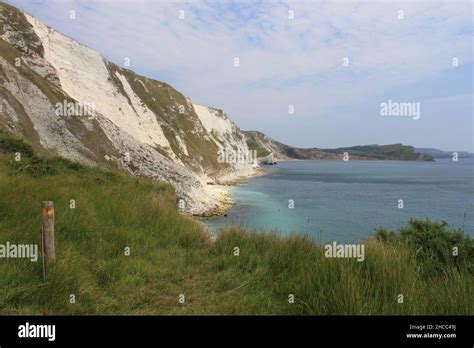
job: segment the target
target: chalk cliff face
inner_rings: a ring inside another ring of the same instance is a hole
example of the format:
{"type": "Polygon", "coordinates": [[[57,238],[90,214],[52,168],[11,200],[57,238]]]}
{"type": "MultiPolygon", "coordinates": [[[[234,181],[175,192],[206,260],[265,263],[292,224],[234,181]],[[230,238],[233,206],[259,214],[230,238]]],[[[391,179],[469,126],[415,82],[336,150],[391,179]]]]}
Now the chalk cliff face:
{"type": "Polygon", "coordinates": [[[195,104],[168,84],[138,75],[132,71],[109,62],[97,52],[49,28],[32,16],[4,3],[0,3],[0,128],[26,139],[41,153],[57,155],[93,165],[116,166],[132,175],[149,177],[166,181],[174,185],[180,198],[184,200],[184,211],[193,214],[203,214],[215,208],[224,191],[218,184],[244,176],[251,175],[255,164],[251,161],[222,161],[219,154],[223,151],[249,152],[247,141],[243,132],[220,110],[195,104]]]}

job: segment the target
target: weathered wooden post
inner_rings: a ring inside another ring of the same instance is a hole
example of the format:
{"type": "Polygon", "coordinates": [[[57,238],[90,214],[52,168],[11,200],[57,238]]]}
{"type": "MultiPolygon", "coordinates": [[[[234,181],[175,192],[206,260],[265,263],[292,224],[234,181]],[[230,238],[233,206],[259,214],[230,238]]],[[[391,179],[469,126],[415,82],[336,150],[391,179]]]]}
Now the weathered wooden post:
{"type": "Polygon", "coordinates": [[[54,207],[52,201],[43,201],[42,204],[42,225],[41,229],[42,235],[42,243],[43,259],[44,273],[50,263],[54,261],[55,257],[54,232],[54,207]]]}

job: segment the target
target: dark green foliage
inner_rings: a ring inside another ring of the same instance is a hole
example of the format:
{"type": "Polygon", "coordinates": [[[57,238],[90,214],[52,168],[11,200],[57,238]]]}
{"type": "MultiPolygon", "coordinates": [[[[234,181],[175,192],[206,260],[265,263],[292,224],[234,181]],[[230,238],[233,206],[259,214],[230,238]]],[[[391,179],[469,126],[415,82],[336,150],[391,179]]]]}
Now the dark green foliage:
{"type": "MultiPolygon", "coordinates": [[[[26,173],[34,177],[41,177],[51,175],[56,175],[59,173],[66,171],[79,171],[87,169],[82,165],[76,162],[57,157],[41,158],[34,156],[29,159],[24,159],[18,162],[16,161],[11,162],[14,173],[26,173]]],[[[111,175],[113,174],[105,171],[103,172],[107,175],[111,175]]]]}
{"type": "Polygon", "coordinates": [[[455,230],[449,229],[446,221],[435,222],[411,219],[407,227],[401,227],[398,232],[388,231],[384,228],[380,228],[376,230],[376,237],[382,241],[388,243],[407,246],[415,249],[417,258],[422,264],[425,270],[428,274],[439,273],[446,267],[451,266],[466,270],[474,275],[474,240],[465,234],[460,230],[455,230]],[[457,256],[452,254],[457,247],[457,256]]]}
{"type": "Polygon", "coordinates": [[[0,152],[5,153],[10,153],[14,154],[18,152],[22,156],[27,157],[31,157],[35,156],[33,150],[31,146],[20,139],[14,138],[10,136],[6,133],[0,129],[0,152]]]}
{"type": "Polygon", "coordinates": [[[18,162],[14,161],[11,163],[16,175],[16,173],[26,173],[34,177],[39,177],[57,174],[57,168],[52,164],[50,160],[34,157],[29,160],[23,160],[18,162]]]}
{"type": "MultiPolygon", "coordinates": [[[[10,166],[10,174],[15,174],[24,173],[34,177],[40,177],[60,174],[66,172],[90,171],[90,168],[82,164],[60,157],[39,157],[34,151],[30,144],[26,143],[21,139],[15,138],[0,130],[0,153],[8,154],[10,166]],[[20,155],[18,161],[16,157],[17,153],[20,155]]],[[[96,168],[96,173],[102,173],[104,177],[111,179],[117,177],[117,174],[109,170],[96,168]]]]}

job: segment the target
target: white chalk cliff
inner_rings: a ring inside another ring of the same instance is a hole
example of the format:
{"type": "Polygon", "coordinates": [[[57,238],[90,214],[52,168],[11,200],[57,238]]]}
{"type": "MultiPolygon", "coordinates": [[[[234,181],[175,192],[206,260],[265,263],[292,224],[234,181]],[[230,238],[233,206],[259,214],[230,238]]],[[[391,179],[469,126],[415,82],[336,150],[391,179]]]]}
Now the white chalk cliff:
{"type": "Polygon", "coordinates": [[[0,128],[26,139],[41,153],[52,154],[93,165],[116,166],[134,176],[144,176],[171,183],[176,189],[179,198],[185,201],[185,212],[192,214],[203,214],[216,208],[225,191],[223,184],[242,176],[251,176],[255,163],[219,163],[219,151],[226,149],[243,152],[249,151],[245,134],[220,110],[195,104],[168,84],[138,75],[132,71],[109,62],[97,52],[65,36],[46,26],[34,17],[6,4],[0,3],[0,128]],[[93,105],[93,114],[69,116],[57,113],[58,104],[93,105]]]}

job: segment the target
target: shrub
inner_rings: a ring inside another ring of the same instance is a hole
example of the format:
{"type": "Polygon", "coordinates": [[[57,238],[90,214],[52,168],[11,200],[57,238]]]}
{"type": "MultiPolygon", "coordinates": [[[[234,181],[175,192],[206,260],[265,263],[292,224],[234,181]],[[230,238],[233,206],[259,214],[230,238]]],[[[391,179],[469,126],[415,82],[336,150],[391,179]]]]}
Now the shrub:
{"type": "Polygon", "coordinates": [[[401,244],[415,249],[417,260],[421,261],[427,274],[440,273],[447,266],[454,266],[458,268],[467,270],[469,273],[474,274],[474,240],[459,230],[448,229],[448,225],[445,221],[437,222],[432,222],[428,220],[424,220],[410,219],[408,225],[399,229],[398,232],[389,231],[384,228],[376,229],[375,234],[376,238],[384,242],[392,244],[401,244]],[[455,246],[457,249],[457,256],[453,253],[455,246]]]}
{"type": "Polygon", "coordinates": [[[0,152],[7,153],[14,153],[18,152],[22,154],[22,156],[29,157],[34,157],[34,152],[31,146],[23,141],[24,140],[14,138],[10,136],[1,130],[0,131],[0,152]]]}

